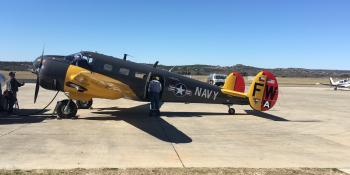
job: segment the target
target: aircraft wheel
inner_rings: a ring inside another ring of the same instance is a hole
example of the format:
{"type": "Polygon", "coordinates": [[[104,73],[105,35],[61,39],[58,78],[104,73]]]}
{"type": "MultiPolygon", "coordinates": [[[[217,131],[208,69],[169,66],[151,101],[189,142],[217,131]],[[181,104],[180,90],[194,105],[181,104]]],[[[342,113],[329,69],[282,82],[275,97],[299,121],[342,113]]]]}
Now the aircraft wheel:
{"type": "Polygon", "coordinates": [[[236,114],[235,113],[235,109],[233,108],[229,108],[228,113],[232,115],[236,114]]]}
{"type": "Polygon", "coordinates": [[[92,104],[93,104],[93,100],[92,99],[89,101],[83,101],[77,100],[76,102],[78,109],[87,109],[91,108],[92,104]]]}
{"type": "Polygon", "coordinates": [[[75,103],[71,100],[62,100],[64,101],[60,101],[57,105],[58,105],[56,109],[57,115],[61,118],[74,118],[76,116],[77,112],[77,107],[75,103]]]}

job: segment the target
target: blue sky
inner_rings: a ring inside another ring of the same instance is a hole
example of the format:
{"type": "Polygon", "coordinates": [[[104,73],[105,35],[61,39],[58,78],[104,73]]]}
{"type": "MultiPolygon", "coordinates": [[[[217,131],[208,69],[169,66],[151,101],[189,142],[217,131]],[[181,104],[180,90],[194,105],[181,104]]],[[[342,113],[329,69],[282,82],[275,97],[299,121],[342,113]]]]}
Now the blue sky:
{"type": "Polygon", "coordinates": [[[102,0],[98,1],[88,0],[0,0],[0,60],[30,61],[40,55],[44,42],[46,46],[45,53],[66,55],[84,50],[96,51],[119,57],[125,52],[133,56],[132,61],[151,63],[157,60],[162,64],[172,65],[199,64],[228,65],[241,64],[268,68],[287,67],[322,68],[329,69],[350,69],[350,0],[208,0],[102,0]]]}

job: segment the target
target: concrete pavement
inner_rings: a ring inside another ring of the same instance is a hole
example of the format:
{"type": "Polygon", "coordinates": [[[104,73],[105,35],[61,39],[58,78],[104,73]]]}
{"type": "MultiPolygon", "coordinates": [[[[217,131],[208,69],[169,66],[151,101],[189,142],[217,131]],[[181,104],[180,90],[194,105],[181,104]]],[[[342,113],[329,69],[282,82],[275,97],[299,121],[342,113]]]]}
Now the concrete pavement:
{"type": "MultiPolygon", "coordinates": [[[[161,118],[148,118],[147,113],[148,104],[122,99],[114,101],[104,100],[94,100],[93,110],[82,110],[78,112],[79,118],[75,120],[61,120],[49,119],[51,111],[33,116],[21,117],[1,115],[0,120],[0,168],[13,169],[34,169],[97,168],[109,167],[114,168],[141,167],[238,167],[261,168],[313,167],[322,168],[335,168],[350,169],[350,122],[349,113],[350,91],[334,91],[330,88],[310,87],[280,87],[280,100],[273,110],[266,113],[258,113],[250,110],[250,106],[234,106],[238,115],[232,116],[227,114],[227,107],[222,105],[192,104],[179,104],[171,103],[163,105],[161,118]]],[[[20,113],[30,113],[45,106],[55,93],[41,89],[38,100],[38,104],[33,105],[34,84],[28,84],[19,92],[20,107],[27,109],[20,113]]],[[[65,99],[64,95],[60,94],[57,99],[65,99]]],[[[54,109],[54,103],[49,108],[54,109]]]]}

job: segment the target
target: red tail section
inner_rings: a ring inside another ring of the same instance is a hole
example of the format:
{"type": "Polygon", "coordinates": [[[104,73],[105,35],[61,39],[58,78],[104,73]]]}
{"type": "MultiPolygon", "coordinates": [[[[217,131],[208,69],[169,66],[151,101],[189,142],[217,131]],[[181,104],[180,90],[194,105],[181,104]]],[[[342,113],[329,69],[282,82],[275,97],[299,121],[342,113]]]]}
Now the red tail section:
{"type": "Polygon", "coordinates": [[[252,84],[248,93],[248,97],[250,102],[251,107],[256,110],[263,111],[265,111],[270,109],[276,104],[278,97],[278,83],[276,78],[271,72],[264,70],[257,74],[257,75],[253,81],[252,84]]]}
{"type": "Polygon", "coordinates": [[[238,72],[231,72],[227,77],[224,84],[223,89],[232,90],[238,92],[244,93],[245,91],[245,84],[243,76],[238,72]]]}

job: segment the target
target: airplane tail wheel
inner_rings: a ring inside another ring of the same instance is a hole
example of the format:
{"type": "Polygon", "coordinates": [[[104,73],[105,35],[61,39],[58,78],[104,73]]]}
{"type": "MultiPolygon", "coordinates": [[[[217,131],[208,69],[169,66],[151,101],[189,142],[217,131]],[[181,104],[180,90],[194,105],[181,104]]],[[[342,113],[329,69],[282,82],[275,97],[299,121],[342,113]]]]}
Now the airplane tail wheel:
{"type": "Polygon", "coordinates": [[[229,108],[228,113],[232,115],[236,114],[235,113],[235,109],[233,108],[229,108]]]}
{"type": "Polygon", "coordinates": [[[92,100],[88,101],[83,101],[77,100],[76,102],[78,109],[88,109],[92,106],[93,102],[92,100]]]}
{"type": "Polygon", "coordinates": [[[57,115],[61,118],[74,118],[76,116],[77,112],[77,107],[75,103],[71,100],[62,100],[64,101],[60,101],[57,105],[58,105],[56,109],[57,115]]]}

